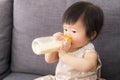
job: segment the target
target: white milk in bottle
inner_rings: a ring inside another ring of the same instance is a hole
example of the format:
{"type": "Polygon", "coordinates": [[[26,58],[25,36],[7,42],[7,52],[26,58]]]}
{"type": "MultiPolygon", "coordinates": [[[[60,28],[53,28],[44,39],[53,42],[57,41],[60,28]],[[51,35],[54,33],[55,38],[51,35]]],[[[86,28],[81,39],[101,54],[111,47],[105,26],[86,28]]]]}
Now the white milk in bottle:
{"type": "MultiPolygon", "coordinates": [[[[42,37],[34,39],[32,43],[32,49],[35,54],[39,55],[52,52],[57,51],[59,50],[62,45],[62,41],[60,41],[53,38],[55,37],[50,36],[48,37],[42,37]]],[[[71,38],[69,36],[65,36],[63,37],[69,39],[67,41],[71,43],[71,38]]]]}

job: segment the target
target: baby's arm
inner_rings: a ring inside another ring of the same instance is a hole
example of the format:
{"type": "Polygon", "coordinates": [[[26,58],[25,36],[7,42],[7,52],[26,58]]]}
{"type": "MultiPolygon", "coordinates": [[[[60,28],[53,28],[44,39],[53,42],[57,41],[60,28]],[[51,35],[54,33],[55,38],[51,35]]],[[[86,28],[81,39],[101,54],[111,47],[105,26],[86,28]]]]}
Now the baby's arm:
{"type": "Polygon", "coordinates": [[[45,61],[48,63],[52,63],[58,60],[59,56],[58,58],[58,52],[53,52],[45,54],[45,61]]]}
{"type": "Polygon", "coordinates": [[[84,72],[92,71],[96,69],[97,64],[97,60],[98,56],[97,56],[96,52],[92,52],[85,54],[83,58],[76,57],[65,53],[66,52],[61,52],[59,55],[59,56],[64,63],[72,67],[77,70],[84,72]]]}

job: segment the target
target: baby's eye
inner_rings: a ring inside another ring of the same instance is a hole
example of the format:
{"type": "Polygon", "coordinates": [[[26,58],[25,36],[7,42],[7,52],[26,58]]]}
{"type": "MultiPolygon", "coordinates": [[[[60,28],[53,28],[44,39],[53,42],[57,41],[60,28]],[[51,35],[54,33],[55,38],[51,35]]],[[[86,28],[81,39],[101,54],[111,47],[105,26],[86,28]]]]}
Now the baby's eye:
{"type": "Polygon", "coordinates": [[[71,31],[74,33],[76,33],[76,31],[71,31]]]}
{"type": "Polygon", "coordinates": [[[64,29],[64,31],[69,31],[66,29],[64,29]]]}

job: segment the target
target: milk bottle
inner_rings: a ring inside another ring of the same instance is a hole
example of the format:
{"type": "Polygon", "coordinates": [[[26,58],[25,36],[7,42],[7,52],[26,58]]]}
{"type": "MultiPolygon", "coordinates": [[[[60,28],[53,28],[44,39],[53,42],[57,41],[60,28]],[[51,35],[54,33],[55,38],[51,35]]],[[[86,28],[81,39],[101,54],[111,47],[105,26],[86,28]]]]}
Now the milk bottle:
{"type": "MultiPolygon", "coordinates": [[[[57,51],[59,50],[62,45],[62,41],[58,40],[51,36],[47,36],[49,37],[42,37],[34,39],[32,43],[32,49],[35,54],[39,55],[52,52],[57,51]]],[[[68,36],[64,36],[64,38],[67,38],[67,41],[71,43],[71,38],[68,36]]]]}

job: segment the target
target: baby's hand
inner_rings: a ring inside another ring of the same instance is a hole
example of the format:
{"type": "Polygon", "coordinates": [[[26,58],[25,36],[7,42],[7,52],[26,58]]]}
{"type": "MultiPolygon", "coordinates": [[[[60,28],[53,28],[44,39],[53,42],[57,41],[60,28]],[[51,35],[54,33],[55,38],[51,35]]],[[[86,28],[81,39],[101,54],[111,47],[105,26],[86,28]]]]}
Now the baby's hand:
{"type": "Polygon", "coordinates": [[[53,36],[55,39],[59,40],[63,40],[64,38],[64,34],[60,32],[56,32],[58,33],[54,33],[53,36]]]}
{"type": "Polygon", "coordinates": [[[58,33],[53,34],[53,37],[58,40],[62,41],[62,47],[59,49],[66,52],[70,49],[71,45],[71,38],[68,36],[67,36],[60,32],[56,32],[58,33]]]}
{"type": "Polygon", "coordinates": [[[64,38],[62,41],[63,43],[61,48],[59,49],[66,52],[68,52],[68,50],[69,50],[71,46],[71,42],[68,41],[68,38],[64,38]]]}
{"type": "Polygon", "coordinates": [[[60,48],[59,53],[59,57],[61,58],[66,55],[69,50],[71,46],[71,44],[66,37],[63,41],[62,47],[60,48]]]}

